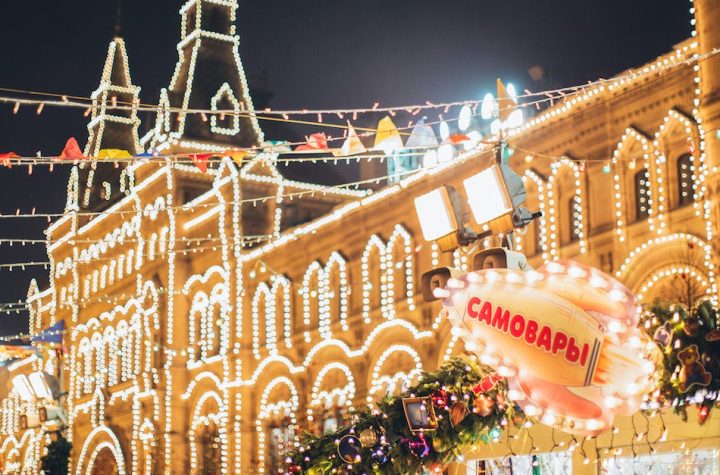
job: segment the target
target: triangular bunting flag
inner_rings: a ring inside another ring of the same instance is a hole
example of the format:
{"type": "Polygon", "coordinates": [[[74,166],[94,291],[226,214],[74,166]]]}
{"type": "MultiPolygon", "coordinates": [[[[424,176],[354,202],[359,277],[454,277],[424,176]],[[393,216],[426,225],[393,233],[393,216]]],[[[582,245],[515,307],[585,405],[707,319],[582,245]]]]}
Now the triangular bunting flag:
{"type": "Polygon", "coordinates": [[[354,128],[348,120],[348,132],[347,137],[339,151],[338,150],[334,151],[334,155],[339,156],[346,156],[359,154],[364,153],[366,149],[356,132],[354,128]]]}
{"type": "Polygon", "coordinates": [[[208,168],[208,160],[215,154],[209,153],[203,153],[199,154],[193,154],[190,156],[193,162],[202,173],[206,173],[208,168]]]}
{"type": "Polygon", "coordinates": [[[246,150],[228,150],[224,153],[228,156],[235,162],[238,167],[242,167],[244,159],[248,157],[251,154],[246,150]]]}
{"type": "Polygon", "coordinates": [[[61,160],[76,160],[83,159],[84,157],[76,139],[74,137],[70,137],[66,143],[65,147],[61,153],[58,158],[61,160]]]}
{"type": "Polygon", "coordinates": [[[454,144],[458,144],[469,140],[469,139],[468,135],[464,134],[451,134],[449,138],[450,142],[454,144]]]}
{"type": "Polygon", "coordinates": [[[387,155],[391,155],[403,147],[402,139],[397,128],[389,116],[387,116],[379,121],[375,138],[374,149],[381,150],[387,155]]]}
{"type": "Polygon", "coordinates": [[[101,149],[98,153],[97,158],[102,159],[111,159],[128,158],[132,156],[128,151],[119,149],[101,149]]]}
{"type": "Polygon", "coordinates": [[[498,115],[501,121],[505,121],[515,109],[517,105],[516,103],[510,96],[500,79],[497,79],[497,99],[498,115]]]}
{"type": "Polygon", "coordinates": [[[438,141],[432,127],[425,123],[425,118],[421,118],[414,127],[405,145],[409,149],[433,147],[438,146],[438,141]]]}
{"type": "Polygon", "coordinates": [[[311,151],[328,150],[327,138],[325,133],[315,133],[306,138],[306,144],[302,144],[296,147],[295,151],[311,151]]]}
{"type": "Polygon", "coordinates": [[[8,168],[12,168],[12,163],[11,159],[14,158],[20,158],[18,157],[20,156],[13,152],[10,152],[6,153],[0,153],[0,163],[8,168]]]}

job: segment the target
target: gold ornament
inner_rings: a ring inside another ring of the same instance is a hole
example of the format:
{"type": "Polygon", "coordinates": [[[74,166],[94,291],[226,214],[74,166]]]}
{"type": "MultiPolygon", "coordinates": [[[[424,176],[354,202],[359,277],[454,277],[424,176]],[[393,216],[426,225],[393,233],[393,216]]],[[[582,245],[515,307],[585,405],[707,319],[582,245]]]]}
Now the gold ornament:
{"type": "Polygon", "coordinates": [[[378,441],[378,436],[376,431],[372,428],[367,428],[360,432],[359,437],[361,443],[363,447],[368,448],[374,447],[378,441]]]}
{"type": "Polygon", "coordinates": [[[477,396],[474,402],[474,407],[477,414],[484,417],[490,415],[495,404],[493,400],[489,397],[481,394],[477,396]]]}

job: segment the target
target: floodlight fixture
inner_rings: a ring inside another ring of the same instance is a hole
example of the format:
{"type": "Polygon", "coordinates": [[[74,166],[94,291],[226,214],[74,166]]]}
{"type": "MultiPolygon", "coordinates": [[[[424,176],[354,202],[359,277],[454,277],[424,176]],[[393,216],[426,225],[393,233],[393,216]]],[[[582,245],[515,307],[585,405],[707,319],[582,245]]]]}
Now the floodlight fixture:
{"type": "Polygon", "coordinates": [[[449,188],[446,186],[442,186],[430,192],[415,198],[415,206],[424,238],[428,241],[435,241],[458,231],[458,222],[452,204],[449,188]]]}
{"type": "Polygon", "coordinates": [[[31,385],[26,375],[20,374],[13,377],[12,380],[13,387],[17,393],[20,398],[24,401],[30,402],[34,400],[34,393],[31,385]]]}
{"type": "Polygon", "coordinates": [[[45,375],[41,372],[35,372],[29,375],[29,380],[36,396],[40,399],[52,399],[52,393],[50,388],[45,378],[45,375]]]}
{"type": "Polygon", "coordinates": [[[513,202],[509,193],[499,165],[494,165],[463,181],[471,211],[477,224],[481,226],[487,225],[493,232],[507,232],[513,230],[512,215],[514,210],[513,202]]]}

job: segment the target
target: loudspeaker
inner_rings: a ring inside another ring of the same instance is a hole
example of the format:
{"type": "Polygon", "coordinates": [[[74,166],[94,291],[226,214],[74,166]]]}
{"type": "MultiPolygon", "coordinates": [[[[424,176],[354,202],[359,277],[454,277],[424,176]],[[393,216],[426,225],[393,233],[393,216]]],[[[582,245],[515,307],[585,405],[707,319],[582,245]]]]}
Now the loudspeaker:
{"type": "Polygon", "coordinates": [[[475,255],[473,259],[473,271],[479,270],[497,268],[505,268],[525,271],[530,269],[526,256],[522,253],[498,247],[484,250],[475,255]]]}
{"type": "Polygon", "coordinates": [[[423,299],[427,302],[438,300],[438,298],[434,295],[433,290],[437,288],[445,288],[450,278],[462,275],[462,272],[454,268],[443,267],[434,269],[423,274],[421,280],[421,288],[423,299]]]}

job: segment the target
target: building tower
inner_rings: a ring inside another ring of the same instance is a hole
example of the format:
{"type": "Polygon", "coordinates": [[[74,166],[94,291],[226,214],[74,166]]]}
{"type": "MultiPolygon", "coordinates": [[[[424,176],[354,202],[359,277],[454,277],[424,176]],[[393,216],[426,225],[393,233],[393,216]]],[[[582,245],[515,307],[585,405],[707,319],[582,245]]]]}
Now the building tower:
{"type": "MultiPolygon", "coordinates": [[[[105,149],[117,149],[126,151],[131,155],[136,155],[142,151],[138,136],[139,119],[137,113],[140,87],[132,85],[125,46],[123,38],[115,37],[110,43],[99,86],[92,94],[91,120],[88,124],[89,137],[84,151],[85,156],[95,158],[105,149]]],[[[100,160],[93,160],[79,165],[79,187],[78,206],[83,209],[101,211],[124,195],[127,188],[124,171],[126,164],[104,163],[100,160]]]]}
{"type": "Polygon", "coordinates": [[[254,110],[239,52],[239,38],[234,24],[238,5],[236,0],[217,1],[207,0],[189,0],[181,7],[181,38],[177,46],[179,57],[169,88],[161,90],[158,114],[155,127],[142,140],[152,149],[156,149],[162,153],[175,153],[223,150],[229,146],[248,147],[262,143],[264,138],[254,114],[254,110]],[[233,110],[233,114],[224,115],[187,113],[188,109],[211,110],[233,110]]]}

